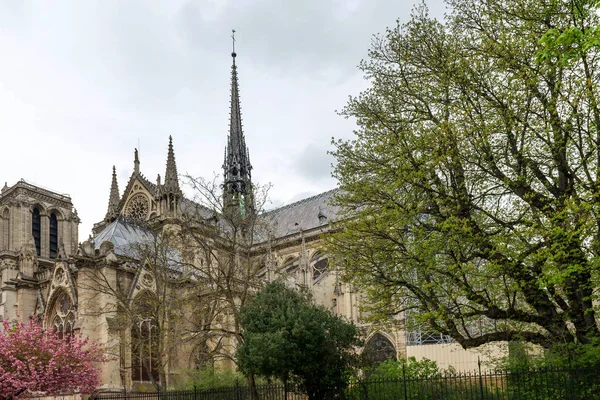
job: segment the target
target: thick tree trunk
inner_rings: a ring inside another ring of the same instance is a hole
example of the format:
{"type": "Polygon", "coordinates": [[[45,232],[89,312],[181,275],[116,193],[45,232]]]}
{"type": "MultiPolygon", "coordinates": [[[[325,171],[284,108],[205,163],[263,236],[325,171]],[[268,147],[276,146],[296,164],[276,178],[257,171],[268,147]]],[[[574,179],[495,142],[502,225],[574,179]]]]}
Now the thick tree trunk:
{"type": "Polygon", "coordinates": [[[250,394],[252,400],[258,400],[258,392],[256,386],[255,378],[254,374],[249,374],[248,377],[248,383],[250,394]]]}

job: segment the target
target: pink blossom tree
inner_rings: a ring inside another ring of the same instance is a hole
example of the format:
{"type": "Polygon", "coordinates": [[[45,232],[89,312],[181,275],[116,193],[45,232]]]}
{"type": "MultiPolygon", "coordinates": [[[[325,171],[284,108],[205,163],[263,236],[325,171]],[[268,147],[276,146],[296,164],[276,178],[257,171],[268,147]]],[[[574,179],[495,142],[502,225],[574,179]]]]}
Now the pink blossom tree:
{"type": "Polygon", "coordinates": [[[78,335],[71,335],[61,339],[55,330],[43,330],[37,321],[12,325],[6,319],[3,323],[4,332],[0,331],[0,399],[15,399],[32,392],[43,392],[48,395],[62,394],[76,390],[83,393],[92,393],[99,384],[98,368],[93,364],[105,360],[102,350],[97,343],[83,339],[78,335]]]}

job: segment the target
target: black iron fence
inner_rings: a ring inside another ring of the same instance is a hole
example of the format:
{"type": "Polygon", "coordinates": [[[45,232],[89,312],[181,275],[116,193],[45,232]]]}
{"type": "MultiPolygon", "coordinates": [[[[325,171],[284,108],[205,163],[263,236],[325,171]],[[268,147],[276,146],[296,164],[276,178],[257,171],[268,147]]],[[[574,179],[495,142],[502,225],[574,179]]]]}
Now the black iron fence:
{"type": "Polygon", "coordinates": [[[405,375],[400,379],[378,380],[360,380],[352,382],[347,388],[336,390],[324,390],[320,388],[314,392],[300,386],[274,384],[270,385],[258,385],[254,394],[249,387],[239,384],[234,387],[215,389],[198,389],[182,391],[168,391],[157,393],[106,393],[98,395],[93,399],[118,400],[249,400],[255,399],[266,400],[334,399],[349,400],[391,400],[395,399],[410,400],[579,400],[600,399],[600,367],[582,369],[544,369],[520,371],[485,372],[465,373],[423,378],[410,378],[405,375]]]}

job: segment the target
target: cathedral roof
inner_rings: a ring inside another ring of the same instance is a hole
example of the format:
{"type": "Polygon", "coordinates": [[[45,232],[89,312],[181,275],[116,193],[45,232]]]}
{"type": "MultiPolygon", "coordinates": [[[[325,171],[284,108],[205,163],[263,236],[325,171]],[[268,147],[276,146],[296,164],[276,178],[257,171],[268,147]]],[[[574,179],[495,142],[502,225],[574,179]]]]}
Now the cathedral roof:
{"type": "Polygon", "coordinates": [[[330,204],[333,197],[340,189],[334,189],[316,195],[264,213],[263,216],[267,222],[272,225],[273,233],[276,238],[281,238],[298,233],[302,231],[307,231],[327,225],[330,220],[335,219],[339,211],[339,207],[334,206],[330,204]]]}
{"type": "Polygon", "coordinates": [[[151,242],[155,236],[148,230],[125,221],[121,219],[117,219],[108,225],[93,239],[95,248],[100,250],[100,246],[104,241],[109,241],[114,244],[114,250],[117,255],[132,255],[130,254],[132,246],[146,242],[151,242]]]}

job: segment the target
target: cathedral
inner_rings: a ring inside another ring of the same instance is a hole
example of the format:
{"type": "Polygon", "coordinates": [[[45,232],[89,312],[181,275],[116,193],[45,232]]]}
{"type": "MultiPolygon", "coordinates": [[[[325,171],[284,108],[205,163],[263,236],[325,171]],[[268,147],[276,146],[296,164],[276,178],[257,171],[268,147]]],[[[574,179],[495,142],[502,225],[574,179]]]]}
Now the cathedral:
{"type": "MultiPolygon", "coordinates": [[[[124,303],[133,302],[146,291],[157,291],[157,278],[127,252],[133,245],[151,240],[159,232],[176,227],[191,214],[201,217],[203,225],[218,225],[222,215],[185,197],[180,187],[173,140],[168,138],[165,173],[152,182],[143,174],[137,150],[134,154],[133,170],[124,190],[120,192],[114,167],[108,195],[108,205],[104,219],[95,223],[89,238],[79,244],[79,217],[70,197],[31,184],[24,180],[3,187],[0,193],[0,320],[25,320],[37,316],[46,328],[53,328],[64,334],[78,333],[111,347],[111,356],[101,366],[102,390],[138,390],[150,381],[165,380],[162,385],[171,385],[182,370],[196,367],[198,358],[190,355],[195,349],[183,347],[165,362],[165,374],[158,376],[153,369],[153,362],[144,362],[143,352],[132,344],[132,336],[152,337],[152,325],[140,325],[124,333],[116,322],[119,305],[108,311],[105,305],[115,303],[114,294],[107,290],[93,290],[97,283],[89,277],[100,272],[108,287],[118,287],[126,296],[124,303]]],[[[363,323],[361,316],[361,296],[351,286],[341,281],[322,248],[322,238],[330,228],[329,222],[335,219],[338,211],[330,202],[336,189],[266,212],[257,209],[251,174],[252,170],[248,148],[242,129],[236,56],[234,51],[231,70],[231,113],[223,170],[222,214],[235,214],[244,221],[251,215],[269,224],[269,236],[258,235],[252,243],[251,257],[261,254],[257,275],[261,282],[282,278],[291,284],[306,287],[313,293],[315,301],[360,326],[365,339],[365,349],[377,359],[428,356],[444,365],[445,357],[456,362],[472,363],[477,356],[460,349],[445,337],[425,332],[405,332],[400,325],[382,331],[363,323]]],[[[187,270],[173,268],[169,273],[173,282],[190,282],[180,279],[187,270]]],[[[203,259],[191,257],[188,264],[203,263],[203,259]]],[[[220,325],[227,324],[227,316],[217,316],[220,325]]],[[[218,340],[212,339],[206,346],[215,347],[218,340]]],[[[194,278],[209,280],[206,274],[194,278]]]]}

